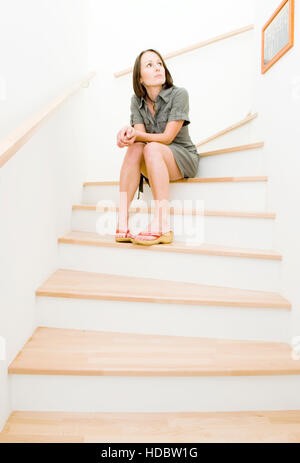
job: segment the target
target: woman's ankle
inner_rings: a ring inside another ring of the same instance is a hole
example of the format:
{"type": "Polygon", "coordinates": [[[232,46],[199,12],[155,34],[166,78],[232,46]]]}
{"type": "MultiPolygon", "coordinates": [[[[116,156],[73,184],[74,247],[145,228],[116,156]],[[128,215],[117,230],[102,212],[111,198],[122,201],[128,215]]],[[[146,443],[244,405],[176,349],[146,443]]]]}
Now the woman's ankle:
{"type": "Polygon", "coordinates": [[[169,231],[170,229],[170,223],[168,222],[160,223],[157,221],[153,221],[148,224],[148,230],[152,232],[159,232],[164,233],[169,231]]]}
{"type": "Polygon", "coordinates": [[[127,220],[122,218],[121,219],[119,218],[117,223],[117,227],[118,229],[123,231],[127,231],[128,227],[128,217],[127,220]]]}

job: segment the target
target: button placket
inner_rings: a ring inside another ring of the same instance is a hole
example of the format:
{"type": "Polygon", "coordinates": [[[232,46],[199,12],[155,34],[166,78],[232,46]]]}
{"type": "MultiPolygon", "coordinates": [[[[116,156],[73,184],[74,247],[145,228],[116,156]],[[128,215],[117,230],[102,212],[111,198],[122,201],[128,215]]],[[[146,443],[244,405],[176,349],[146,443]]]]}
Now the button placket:
{"type": "Polygon", "coordinates": [[[146,105],[146,109],[148,116],[150,119],[150,120],[154,126],[154,120],[150,111],[147,104],[146,105]]]}

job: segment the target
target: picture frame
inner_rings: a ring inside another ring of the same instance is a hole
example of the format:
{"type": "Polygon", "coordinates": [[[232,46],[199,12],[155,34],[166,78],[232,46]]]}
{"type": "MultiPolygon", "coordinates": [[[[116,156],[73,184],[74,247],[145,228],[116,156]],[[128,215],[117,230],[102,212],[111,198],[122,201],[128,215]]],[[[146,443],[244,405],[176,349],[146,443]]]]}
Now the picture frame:
{"type": "Polygon", "coordinates": [[[263,74],[271,68],[294,44],[294,0],[283,0],[267,22],[265,24],[262,29],[262,41],[261,64],[261,73],[263,74]]]}

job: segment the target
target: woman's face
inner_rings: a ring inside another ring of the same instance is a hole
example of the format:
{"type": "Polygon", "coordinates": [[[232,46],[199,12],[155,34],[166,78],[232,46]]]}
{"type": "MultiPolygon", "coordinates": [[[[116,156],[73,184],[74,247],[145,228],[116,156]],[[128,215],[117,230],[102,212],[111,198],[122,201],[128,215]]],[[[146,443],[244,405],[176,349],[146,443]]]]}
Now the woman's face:
{"type": "Polygon", "coordinates": [[[142,55],[140,64],[141,82],[146,88],[156,86],[162,86],[165,82],[165,70],[162,61],[156,53],[148,51],[142,55]]]}

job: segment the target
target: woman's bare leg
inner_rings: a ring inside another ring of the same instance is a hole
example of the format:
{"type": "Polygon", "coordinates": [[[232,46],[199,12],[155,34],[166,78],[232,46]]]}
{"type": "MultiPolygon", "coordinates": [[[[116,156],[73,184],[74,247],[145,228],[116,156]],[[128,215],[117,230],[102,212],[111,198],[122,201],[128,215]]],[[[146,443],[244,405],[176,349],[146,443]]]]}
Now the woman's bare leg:
{"type": "Polygon", "coordinates": [[[169,199],[169,181],[183,178],[181,171],[180,171],[170,148],[164,144],[156,142],[152,142],[147,144],[144,148],[143,154],[144,162],[142,160],[141,169],[143,174],[149,178],[150,184],[155,202],[154,215],[152,220],[148,227],[148,231],[155,232],[159,231],[164,233],[170,230],[169,199]]]}
{"type": "Polygon", "coordinates": [[[143,156],[143,150],[146,143],[140,142],[136,142],[128,147],[120,172],[119,211],[118,227],[120,231],[126,231],[128,227],[129,214],[128,210],[140,181],[140,167],[143,156]]]}

